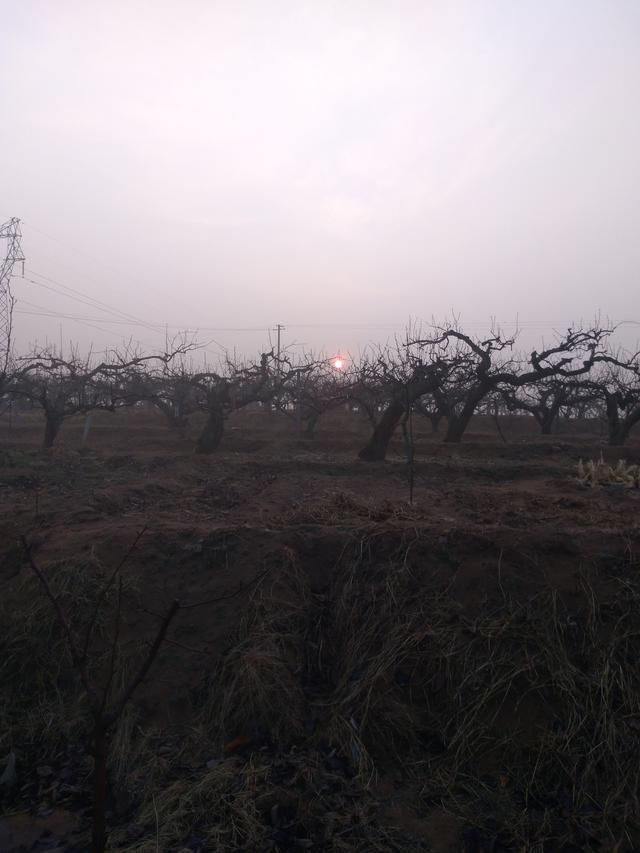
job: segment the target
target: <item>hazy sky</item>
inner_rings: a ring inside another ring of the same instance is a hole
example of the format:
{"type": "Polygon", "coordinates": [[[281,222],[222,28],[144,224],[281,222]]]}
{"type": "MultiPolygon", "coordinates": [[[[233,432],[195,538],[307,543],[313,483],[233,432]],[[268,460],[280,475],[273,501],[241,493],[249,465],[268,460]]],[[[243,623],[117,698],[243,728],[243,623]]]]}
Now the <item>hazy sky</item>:
{"type": "Polygon", "coordinates": [[[599,310],[616,320],[640,318],[640,2],[633,0],[477,0],[473,2],[307,0],[22,0],[0,3],[0,223],[12,216],[22,217],[27,276],[55,289],[15,279],[17,344],[62,338],[105,347],[129,335],[156,346],[165,337],[161,328],[115,324],[115,316],[64,296],[43,275],[150,323],[203,329],[202,335],[249,352],[262,348],[266,333],[205,331],[214,328],[287,326],[284,337],[335,352],[399,331],[407,319],[458,311],[470,329],[495,316],[507,324],[517,316],[531,335],[599,310]],[[42,310],[85,317],[84,321],[35,315],[42,310]]]}

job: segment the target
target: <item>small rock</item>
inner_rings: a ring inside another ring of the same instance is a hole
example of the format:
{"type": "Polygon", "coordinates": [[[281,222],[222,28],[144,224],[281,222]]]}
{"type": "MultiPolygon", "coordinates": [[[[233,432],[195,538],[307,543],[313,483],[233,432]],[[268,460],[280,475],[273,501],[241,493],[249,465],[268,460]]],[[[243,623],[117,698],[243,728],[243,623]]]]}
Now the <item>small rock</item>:
{"type": "Polygon", "coordinates": [[[41,778],[45,778],[51,776],[54,772],[51,766],[44,765],[37,767],[37,773],[41,778]]]}

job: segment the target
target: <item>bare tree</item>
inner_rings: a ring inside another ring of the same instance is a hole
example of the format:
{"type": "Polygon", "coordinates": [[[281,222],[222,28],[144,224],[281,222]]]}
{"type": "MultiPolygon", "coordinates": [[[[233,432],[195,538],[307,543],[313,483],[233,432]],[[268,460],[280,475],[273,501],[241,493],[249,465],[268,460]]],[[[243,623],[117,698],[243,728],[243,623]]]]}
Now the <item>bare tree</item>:
{"type": "Polygon", "coordinates": [[[509,354],[515,342],[515,337],[505,337],[498,331],[483,340],[476,340],[456,328],[435,328],[432,337],[415,340],[413,344],[420,347],[438,348],[440,360],[449,364],[449,377],[457,378],[454,385],[465,390],[460,407],[450,411],[445,441],[456,444],[460,441],[479,405],[491,391],[505,387],[519,388],[553,377],[572,378],[587,375],[595,364],[608,358],[605,345],[611,331],[595,327],[588,330],[568,330],[564,335],[560,335],[555,346],[545,348],[542,352],[533,351],[525,364],[518,364],[509,354]]]}
{"type": "Polygon", "coordinates": [[[227,358],[220,371],[207,371],[194,374],[191,380],[193,386],[200,392],[199,399],[207,415],[207,421],[198,439],[196,448],[198,453],[212,453],[218,448],[223,437],[225,420],[233,412],[254,403],[268,404],[285,396],[295,384],[298,374],[298,369],[292,366],[285,357],[277,358],[273,350],[262,354],[259,361],[238,366],[227,358]]]}
{"type": "Polygon", "coordinates": [[[390,394],[386,382],[381,378],[380,371],[371,368],[377,359],[377,353],[369,357],[365,354],[351,364],[349,370],[350,385],[349,390],[349,400],[368,421],[372,429],[375,428],[388,403],[390,394]]]}
{"type": "Polygon", "coordinates": [[[603,401],[608,430],[608,441],[611,446],[624,446],[634,426],[640,422],[640,363],[638,355],[626,356],[619,353],[605,364],[597,374],[592,375],[582,383],[582,387],[596,394],[603,401]]]}
{"type": "Polygon", "coordinates": [[[148,399],[164,416],[170,429],[178,432],[183,436],[189,424],[190,416],[202,408],[201,394],[193,381],[193,373],[188,370],[184,364],[169,365],[161,374],[149,378],[145,395],[139,399],[148,399]]]}
{"type": "Polygon", "coordinates": [[[580,393],[579,383],[557,377],[553,377],[521,387],[507,386],[501,390],[501,394],[507,407],[510,412],[525,412],[533,417],[540,428],[542,435],[551,435],[555,424],[562,410],[573,405],[578,400],[580,393]]]}
{"type": "Polygon", "coordinates": [[[116,615],[107,671],[100,684],[91,670],[92,640],[96,623],[109,591],[116,582],[120,571],[141,537],[142,532],[105,582],[97,597],[82,640],[73,632],[70,623],[50,585],[45,572],[35,561],[30,543],[23,537],[23,543],[26,560],[39,581],[53,608],[64,635],[72,663],[78,674],[84,690],[92,723],[92,752],[94,759],[93,784],[93,824],[91,853],[104,853],[107,841],[106,815],[107,807],[107,778],[108,738],[134,693],[146,677],[155,660],[169,628],[180,606],[179,601],[174,601],[161,619],[160,625],[141,664],[120,691],[113,695],[116,656],[121,624],[122,584],[118,585],[116,615]]]}
{"type": "Polygon", "coordinates": [[[22,538],[25,560],[37,578],[52,607],[63,634],[72,664],[78,675],[84,692],[82,698],[88,709],[92,731],[90,753],[94,758],[93,781],[93,819],[91,853],[104,853],[107,843],[107,813],[109,737],[135,693],[147,677],[165,640],[180,645],[166,638],[178,610],[190,610],[211,605],[234,597],[256,586],[270,571],[269,566],[246,583],[242,582],[232,591],[213,597],[193,602],[181,602],[174,599],[163,614],[157,614],[145,608],[145,612],[161,620],[140,663],[119,689],[115,688],[118,653],[122,623],[123,590],[121,573],[145,532],[143,528],[98,591],[82,631],[75,630],[59,598],[54,592],[44,569],[35,559],[32,545],[26,536],[22,538]],[[95,642],[96,628],[110,592],[117,587],[112,635],[104,650],[95,642]],[[100,664],[101,652],[106,654],[106,665],[100,664]]]}
{"type": "Polygon", "coordinates": [[[394,349],[387,348],[378,350],[362,370],[362,379],[375,387],[382,387],[386,395],[386,403],[381,416],[375,425],[370,439],[358,454],[360,459],[367,461],[381,461],[385,458],[390,440],[403,417],[420,398],[427,394],[431,394],[443,384],[450,369],[450,361],[443,359],[430,348],[413,345],[409,342],[402,344],[397,341],[394,349]]]}
{"type": "Polygon", "coordinates": [[[64,420],[74,415],[97,410],[114,411],[117,406],[129,405],[140,399],[140,390],[144,385],[143,375],[148,376],[154,367],[168,364],[177,354],[187,352],[192,344],[180,344],[172,352],[161,355],[144,356],[128,351],[122,353],[112,352],[109,360],[103,360],[94,365],[91,353],[82,359],[75,350],[68,359],[49,351],[39,352],[20,360],[20,368],[12,385],[13,394],[29,398],[42,409],[45,417],[43,448],[52,448],[64,420]]]}
{"type": "Polygon", "coordinates": [[[294,373],[295,377],[289,379],[280,395],[274,401],[277,409],[296,422],[300,426],[305,425],[304,433],[309,438],[313,437],[320,418],[328,412],[349,402],[353,382],[351,368],[336,368],[333,361],[322,356],[318,357],[308,353],[300,363],[287,363],[287,374],[294,373]]]}

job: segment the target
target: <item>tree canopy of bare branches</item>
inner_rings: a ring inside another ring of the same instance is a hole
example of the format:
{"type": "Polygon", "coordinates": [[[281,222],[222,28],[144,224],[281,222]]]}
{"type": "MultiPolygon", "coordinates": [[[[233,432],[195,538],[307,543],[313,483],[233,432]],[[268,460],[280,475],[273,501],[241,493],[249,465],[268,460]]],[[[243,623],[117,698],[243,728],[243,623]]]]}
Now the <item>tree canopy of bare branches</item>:
{"type": "Polygon", "coordinates": [[[141,389],[160,366],[166,366],[177,356],[188,351],[191,344],[181,344],[170,352],[162,355],[145,355],[129,352],[112,352],[109,358],[96,363],[90,354],[83,358],[76,352],[65,358],[50,351],[40,351],[19,360],[8,389],[12,395],[29,399],[41,408],[45,417],[43,444],[45,449],[51,448],[65,419],[74,415],[99,410],[114,411],[117,406],[130,405],[140,399],[141,389]]]}
{"type": "Polygon", "coordinates": [[[460,441],[479,405],[490,392],[503,388],[521,388],[554,377],[570,380],[588,374],[596,364],[606,361],[609,356],[606,347],[611,330],[594,327],[586,330],[569,328],[565,334],[559,335],[556,344],[539,351],[534,350],[526,361],[520,363],[511,355],[516,337],[505,337],[499,331],[484,340],[475,339],[456,328],[435,328],[433,335],[413,341],[414,345],[437,350],[439,359],[449,365],[449,376],[455,378],[454,387],[465,390],[460,405],[449,412],[445,441],[455,443],[460,441]]]}

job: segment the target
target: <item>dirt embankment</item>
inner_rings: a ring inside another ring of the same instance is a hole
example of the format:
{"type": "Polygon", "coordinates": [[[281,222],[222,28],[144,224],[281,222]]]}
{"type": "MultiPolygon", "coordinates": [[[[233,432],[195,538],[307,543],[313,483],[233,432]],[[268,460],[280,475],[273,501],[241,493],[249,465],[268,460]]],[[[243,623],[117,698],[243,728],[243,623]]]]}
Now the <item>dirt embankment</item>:
{"type": "Polygon", "coordinates": [[[103,677],[117,611],[121,617],[115,687],[135,668],[171,599],[193,606],[180,611],[151,673],[140,688],[112,739],[109,771],[111,846],[119,851],[186,850],[469,850],[632,850],[640,844],[640,686],[636,669],[640,646],[639,499],[634,490],[580,487],[574,476],[577,458],[596,454],[587,440],[499,445],[482,438],[452,451],[425,437],[416,468],[415,503],[408,505],[406,469],[399,455],[373,467],[356,461],[354,436],[320,437],[315,445],[258,430],[230,437],[220,456],[203,461],[152,430],[150,447],[139,449],[139,426],[130,442],[120,436],[117,449],[66,448],[48,455],[6,445],[1,452],[0,656],[0,757],[13,755],[15,764],[2,786],[2,808],[19,816],[0,820],[1,849],[86,849],[91,764],[84,699],[58,622],[24,558],[19,539],[26,534],[74,629],[81,637],[101,586],[141,529],[146,531],[123,567],[121,598],[112,589],[100,611],[91,652],[96,679],[103,677]]]}

